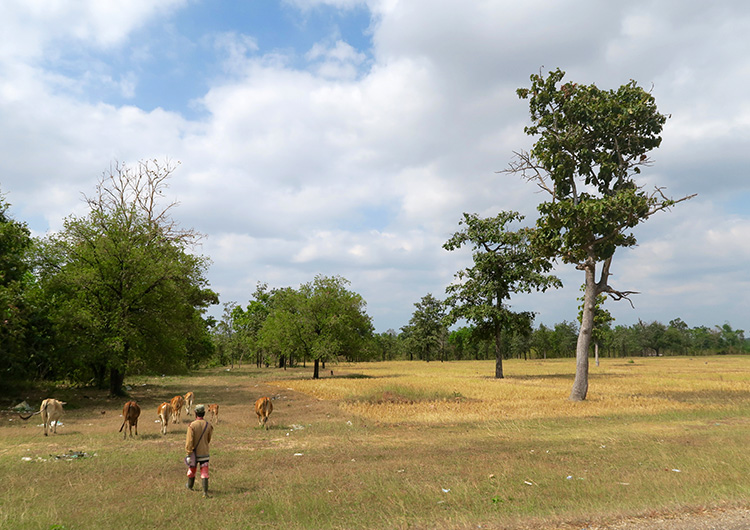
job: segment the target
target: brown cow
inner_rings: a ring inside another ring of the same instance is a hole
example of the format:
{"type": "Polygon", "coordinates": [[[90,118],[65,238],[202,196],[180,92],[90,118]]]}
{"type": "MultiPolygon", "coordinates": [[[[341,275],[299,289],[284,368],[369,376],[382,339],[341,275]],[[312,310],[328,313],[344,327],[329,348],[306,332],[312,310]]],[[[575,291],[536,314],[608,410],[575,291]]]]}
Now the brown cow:
{"type": "MultiPolygon", "coordinates": [[[[135,433],[137,437],[137,425],[139,416],[141,411],[139,406],[136,401],[129,401],[124,405],[122,414],[124,419],[119,431],[122,432],[127,422],[129,428],[130,436],[133,437],[133,427],[135,427],[135,433]]],[[[123,439],[127,438],[127,431],[123,433],[123,439]]]]}
{"type": "Polygon", "coordinates": [[[191,390],[185,394],[184,399],[184,405],[185,411],[188,416],[190,415],[190,411],[193,405],[194,399],[194,394],[191,390]]]}
{"type": "Polygon", "coordinates": [[[181,419],[181,415],[182,409],[184,405],[184,400],[183,396],[179,395],[175,396],[171,399],[172,419],[173,424],[179,424],[181,419]]]}
{"type": "Polygon", "coordinates": [[[52,424],[54,421],[54,433],[56,433],[56,428],[59,421],[63,414],[63,405],[67,403],[51,398],[49,398],[42,401],[39,413],[41,414],[44,427],[44,435],[48,437],[48,430],[53,429],[52,424]]]}
{"type": "Polygon", "coordinates": [[[266,397],[261,397],[256,401],[255,406],[255,411],[258,417],[259,423],[260,426],[264,426],[266,430],[268,429],[267,422],[269,417],[273,410],[273,406],[270,398],[266,397]]]}
{"type": "Polygon", "coordinates": [[[163,402],[158,408],[157,412],[161,422],[161,433],[165,435],[167,434],[167,428],[172,411],[170,402],[163,402]]]}
{"type": "Polygon", "coordinates": [[[217,404],[209,404],[207,410],[210,415],[210,420],[214,423],[218,423],[219,417],[219,405],[217,404]]]}

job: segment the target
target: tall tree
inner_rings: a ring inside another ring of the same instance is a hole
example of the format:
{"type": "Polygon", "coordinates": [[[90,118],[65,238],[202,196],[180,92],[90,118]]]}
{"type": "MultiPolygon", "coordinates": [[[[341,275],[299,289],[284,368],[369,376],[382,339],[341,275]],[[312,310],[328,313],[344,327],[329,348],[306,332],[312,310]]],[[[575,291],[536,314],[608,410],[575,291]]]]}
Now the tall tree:
{"type": "Polygon", "coordinates": [[[509,224],[523,220],[523,216],[516,212],[505,211],[492,218],[481,218],[477,215],[464,213],[464,218],[459,224],[466,227],[456,233],[442,246],[449,251],[458,249],[467,244],[472,245],[474,265],[455,274],[457,281],[446,288],[447,295],[446,304],[451,308],[446,320],[451,324],[463,319],[476,324],[478,332],[495,340],[495,378],[503,378],[503,332],[512,333],[530,330],[534,316],[533,312],[512,312],[507,304],[514,293],[528,293],[534,290],[541,291],[561,285],[557,278],[548,274],[552,267],[551,262],[534,251],[530,244],[532,229],[509,230],[509,224]]]}
{"type": "Polygon", "coordinates": [[[626,299],[635,292],[614,289],[609,283],[613,256],[617,248],[635,246],[636,239],[631,230],[655,214],[691,197],[674,200],[665,196],[661,187],[647,193],[634,182],[642,167],[652,165],[647,153],[661,145],[661,129],[667,118],[659,113],[652,95],[632,81],[614,90],[603,90],[593,85],[581,85],[570,82],[561,84],[565,73],[558,68],[545,77],[540,73],[531,76],[531,87],[517,89],[518,97],[528,100],[532,125],[525,128],[527,134],[538,137],[530,152],[519,151],[506,171],[520,174],[549,194],[549,200],[538,205],[539,215],[533,243],[545,255],[576,266],[586,276],[582,319],[576,350],[576,375],[570,395],[572,401],[585,400],[588,390],[588,353],[592,335],[594,310],[597,296],[605,292],[615,300],[626,299]]]}
{"type": "Polygon", "coordinates": [[[191,229],[181,229],[170,215],[174,202],[164,207],[160,204],[168,179],[175,169],[174,165],[145,160],[134,167],[116,163],[99,181],[95,195],[86,198],[90,211],[87,217],[66,218],[63,231],[48,238],[43,276],[51,293],[55,293],[59,302],[57,316],[61,328],[73,332],[82,349],[85,342],[88,350],[82,363],[89,366],[100,385],[108,377],[111,394],[121,394],[124,377],[128,370],[168,370],[186,366],[189,343],[206,334],[200,314],[207,306],[218,301],[204,277],[207,260],[188,251],[201,235],[191,229]]]}

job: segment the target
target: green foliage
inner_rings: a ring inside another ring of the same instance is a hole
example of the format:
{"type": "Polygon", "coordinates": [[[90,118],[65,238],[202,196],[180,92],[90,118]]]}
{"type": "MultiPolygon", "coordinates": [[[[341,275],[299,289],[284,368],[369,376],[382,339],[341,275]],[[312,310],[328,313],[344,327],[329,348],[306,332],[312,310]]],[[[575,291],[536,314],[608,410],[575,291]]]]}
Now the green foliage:
{"type": "Polygon", "coordinates": [[[446,316],[444,303],[429,293],[418,302],[414,304],[415,309],[408,325],[403,328],[409,351],[417,351],[419,358],[428,361],[439,356],[443,359],[445,350],[444,346],[448,335],[447,327],[444,321],[446,316]]]}
{"type": "Polygon", "coordinates": [[[276,352],[283,356],[315,360],[315,379],[319,376],[318,369],[320,361],[335,360],[340,356],[350,360],[360,360],[360,354],[364,352],[372,335],[372,323],[365,311],[366,304],[362,297],[346,288],[349,283],[345,278],[318,275],[312,282],[301,285],[299,289],[286,288],[273,291],[269,300],[269,311],[258,334],[258,346],[270,352],[276,352]]]}
{"type": "Polygon", "coordinates": [[[524,220],[518,212],[505,211],[492,218],[481,218],[477,215],[464,213],[464,217],[460,224],[466,227],[456,233],[443,245],[446,250],[456,250],[467,244],[472,245],[474,266],[456,273],[456,282],[445,288],[448,295],[446,305],[451,308],[446,321],[451,324],[463,319],[475,324],[478,332],[495,339],[496,377],[502,377],[503,333],[507,332],[518,338],[531,328],[534,316],[531,312],[518,313],[511,311],[507,304],[513,294],[541,291],[562,285],[558,278],[547,274],[552,268],[550,261],[536,252],[529,242],[534,231],[526,227],[515,231],[507,229],[509,224],[524,220]]]}
{"type": "Polygon", "coordinates": [[[120,393],[125,372],[170,372],[187,369],[189,349],[194,365],[201,352],[195,347],[202,344],[207,349],[207,330],[200,311],[217,301],[217,296],[209,289],[203,275],[207,266],[206,259],[188,252],[187,248],[196,237],[195,232],[178,230],[167,214],[169,207],[158,211],[156,202],[172,169],[153,163],[141,163],[134,169],[117,165],[116,172],[104,177],[97,188],[97,196],[89,199],[90,213],[84,218],[71,217],[65,220],[64,230],[45,239],[41,252],[40,276],[52,319],[56,326],[57,343],[68,371],[74,378],[85,381],[92,377],[101,387],[108,376],[112,394],[120,393]]]}
{"type": "Polygon", "coordinates": [[[1,378],[17,378],[34,374],[28,362],[29,346],[38,338],[31,331],[37,317],[31,294],[34,285],[29,256],[33,248],[33,242],[26,224],[15,220],[10,217],[8,210],[10,206],[0,192],[0,343],[3,355],[3,365],[0,369],[1,378]]]}

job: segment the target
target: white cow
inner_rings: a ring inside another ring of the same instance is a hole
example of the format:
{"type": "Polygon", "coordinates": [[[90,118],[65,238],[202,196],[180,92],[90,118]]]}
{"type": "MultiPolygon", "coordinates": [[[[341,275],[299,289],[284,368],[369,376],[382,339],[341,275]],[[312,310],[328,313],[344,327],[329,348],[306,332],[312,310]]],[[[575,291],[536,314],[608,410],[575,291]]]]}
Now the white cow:
{"type": "Polygon", "coordinates": [[[52,398],[48,398],[43,401],[41,405],[40,410],[44,427],[44,435],[48,436],[48,429],[54,429],[53,432],[56,433],[56,427],[63,414],[63,405],[67,403],[52,398]],[[54,421],[54,428],[51,426],[54,421]]]}

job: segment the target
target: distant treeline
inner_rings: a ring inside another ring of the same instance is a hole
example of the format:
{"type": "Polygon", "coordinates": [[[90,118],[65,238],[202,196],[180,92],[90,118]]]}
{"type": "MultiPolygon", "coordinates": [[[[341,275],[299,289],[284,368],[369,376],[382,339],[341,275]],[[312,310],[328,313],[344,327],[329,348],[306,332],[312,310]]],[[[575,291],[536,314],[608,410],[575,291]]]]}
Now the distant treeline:
{"type": "MultiPolygon", "coordinates": [[[[711,327],[701,326],[691,328],[679,318],[666,325],[657,321],[647,323],[641,321],[630,326],[608,326],[596,331],[591,353],[597,348],[600,357],[737,354],[750,353],[750,339],[745,339],[743,330],[735,329],[728,323],[711,327]]],[[[475,327],[462,327],[453,331],[444,330],[433,348],[421,348],[407,326],[400,334],[392,331],[378,335],[377,342],[383,359],[462,360],[494,359],[494,339],[486,336],[475,327]]],[[[550,328],[542,324],[526,333],[506,334],[503,338],[504,358],[541,359],[574,357],[579,327],[577,323],[565,321],[550,328]]]]}

